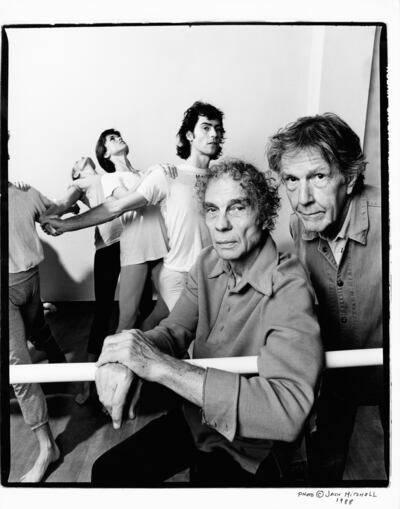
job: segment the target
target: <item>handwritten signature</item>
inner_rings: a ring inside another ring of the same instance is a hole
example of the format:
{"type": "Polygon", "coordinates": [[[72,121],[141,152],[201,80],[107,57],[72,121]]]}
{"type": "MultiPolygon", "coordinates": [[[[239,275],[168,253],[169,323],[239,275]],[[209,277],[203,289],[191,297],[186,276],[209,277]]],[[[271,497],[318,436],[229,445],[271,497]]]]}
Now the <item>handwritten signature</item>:
{"type": "Polygon", "coordinates": [[[310,491],[297,491],[297,498],[313,498],[322,499],[327,498],[334,499],[336,503],[347,505],[351,505],[356,499],[365,498],[377,498],[377,494],[374,490],[358,491],[347,490],[345,491],[318,490],[314,492],[310,491]]]}

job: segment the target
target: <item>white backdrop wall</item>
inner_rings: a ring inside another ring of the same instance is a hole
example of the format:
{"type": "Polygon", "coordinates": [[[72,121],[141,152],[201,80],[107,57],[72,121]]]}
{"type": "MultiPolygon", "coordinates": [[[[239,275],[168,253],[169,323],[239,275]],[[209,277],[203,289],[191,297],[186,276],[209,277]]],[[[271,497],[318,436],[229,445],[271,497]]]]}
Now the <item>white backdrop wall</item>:
{"type": "MultiPolygon", "coordinates": [[[[120,130],[130,147],[130,160],[136,168],[145,168],[157,162],[179,162],[175,152],[175,137],[185,109],[198,99],[210,102],[225,112],[226,141],[223,155],[241,157],[266,170],[265,149],[267,138],[279,128],[303,115],[333,110],[343,117],[364,140],[375,33],[375,27],[339,26],[159,26],[8,29],[9,47],[9,155],[9,179],[25,180],[51,198],[61,198],[69,183],[72,164],[81,155],[94,156],[95,143],[102,130],[112,127],[120,130]]],[[[43,300],[92,300],[93,229],[88,229],[53,238],[40,234],[45,246],[46,258],[41,267],[43,300]]],[[[284,195],[281,212],[274,237],[282,249],[292,249],[288,228],[289,206],[284,195]]],[[[374,165],[372,181],[379,184],[379,169],[374,165]]]]}

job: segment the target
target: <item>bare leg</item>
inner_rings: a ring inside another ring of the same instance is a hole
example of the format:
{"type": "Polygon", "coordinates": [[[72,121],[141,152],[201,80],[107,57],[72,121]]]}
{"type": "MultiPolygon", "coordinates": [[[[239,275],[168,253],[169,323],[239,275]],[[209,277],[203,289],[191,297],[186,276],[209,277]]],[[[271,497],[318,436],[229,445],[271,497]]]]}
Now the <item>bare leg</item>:
{"type": "Polygon", "coordinates": [[[150,314],[144,321],[142,325],[142,330],[145,331],[151,330],[159,324],[161,320],[169,315],[170,310],[161,296],[159,289],[159,281],[160,271],[164,262],[161,261],[152,267],[152,279],[155,288],[157,292],[157,301],[155,306],[150,314]]]}
{"type": "Polygon", "coordinates": [[[138,316],[139,305],[142,295],[147,275],[148,267],[147,263],[135,264],[121,267],[119,298],[119,321],[117,329],[117,333],[123,330],[133,328],[138,316]]]}
{"type": "Polygon", "coordinates": [[[50,464],[58,460],[60,456],[60,452],[55,442],[48,423],[46,423],[41,426],[33,430],[38,441],[39,445],[39,454],[32,468],[24,475],[22,477],[20,481],[33,483],[41,481],[47,470],[50,464]]]}

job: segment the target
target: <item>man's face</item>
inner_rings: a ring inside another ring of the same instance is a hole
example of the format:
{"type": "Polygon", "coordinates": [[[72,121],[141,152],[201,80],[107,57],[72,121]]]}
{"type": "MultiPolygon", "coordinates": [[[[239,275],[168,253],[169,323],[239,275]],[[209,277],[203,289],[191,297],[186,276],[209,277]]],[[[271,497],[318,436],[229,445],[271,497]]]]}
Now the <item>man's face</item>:
{"type": "Polygon", "coordinates": [[[302,222],[306,230],[312,232],[324,232],[328,227],[332,227],[339,222],[348,197],[351,193],[354,185],[354,181],[346,183],[345,178],[336,167],[332,167],[325,160],[317,149],[310,149],[284,154],[281,162],[282,166],[281,175],[286,188],[289,200],[294,211],[302,222]]]}
{"type": "Polygon", "coordinates": [[[80,159],[75,162],[74,167],[76,174],[79,174],[79,178],[85,178],[96,174],[95,167],[93,162],[90,158],[86,157],[81,157],[80,159]]]}
{"type": "Polygon", "coordinates": [[[220,120],[211,120],[204,116],[199,116],[193,131],[190,131],[186,134],[187,138],[191,143],[191,154],[194,151],[207,156],[212,157],[219,151],[222,139],[222,126],[220,120]]]}
{"type": "Polygon", "coordinates": [[[209,182],[206,190],[204,204],[206,223],[209,229],[213,245],[219,255],[222,259],[234,262],[245,262],[250,259],[259,245],[262,235],[262,229],[258,224],[258,211],[253,207],[239,182],[234,180],[227,174],[209,182]]]}
{"type": "Polygon", "coordinates": [[[114,155],[118,155],[127,154],[128,150],[128,146],[120,135],[114,134],[108,134],[105,139],[104,145],[106,149],[105,157],[108,158],[114,155]]]}

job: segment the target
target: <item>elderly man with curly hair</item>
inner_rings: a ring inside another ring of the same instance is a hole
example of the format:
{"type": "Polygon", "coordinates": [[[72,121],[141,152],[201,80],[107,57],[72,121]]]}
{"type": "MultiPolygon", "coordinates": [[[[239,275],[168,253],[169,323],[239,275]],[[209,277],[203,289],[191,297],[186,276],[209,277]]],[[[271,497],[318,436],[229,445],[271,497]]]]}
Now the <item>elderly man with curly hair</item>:
{"type": "Polygon", "coordinates": [[[279,484],[280,472],[273,450],[276,441],[293,442],[301,432],[314,400],[314,389],[321,369],[323,356],[319,328],[314,312],[314,298],[305,273],[295,256],[279,254],[270,235],[279,205],[277,189],[271,180],[253,166],[240,160],[228,160],[214,165],[198,184],[198,192],[213,245],[204,249],[189,272],[185,287],[170,315],[151,331],[129,330],[107,338],[97,367],[96,381],[100,399],[109,411],[116,427],[120,426],[123,405],[134,377],[161,384],[179,395],[182,404],[155,420],[96,460],[92,472],[92,483],[103,486],[155,486],[189,466],[193,486],[269,486],[279,484]],[[204,369],[181,360],[193,340],[193,358],[207,358],[258,355],[258,375],[250,377],[213,368],[204,369]]]}

